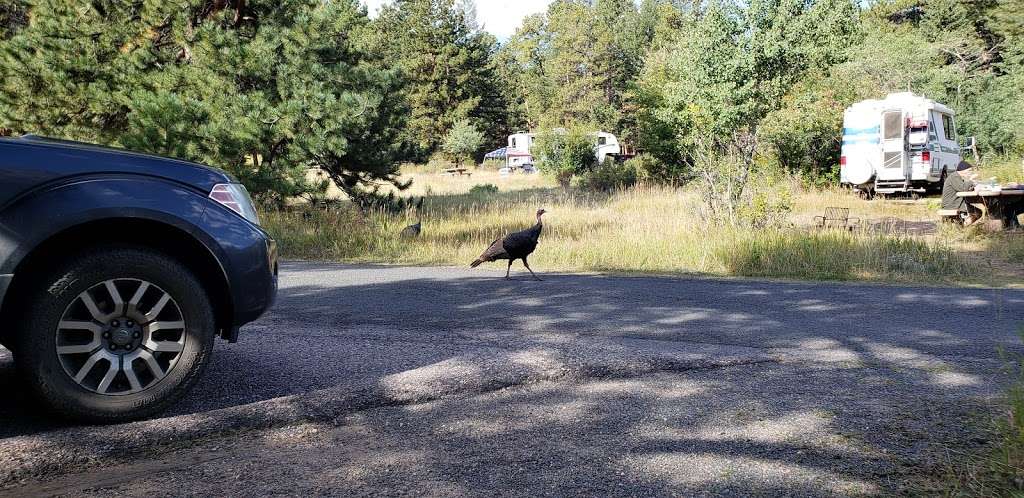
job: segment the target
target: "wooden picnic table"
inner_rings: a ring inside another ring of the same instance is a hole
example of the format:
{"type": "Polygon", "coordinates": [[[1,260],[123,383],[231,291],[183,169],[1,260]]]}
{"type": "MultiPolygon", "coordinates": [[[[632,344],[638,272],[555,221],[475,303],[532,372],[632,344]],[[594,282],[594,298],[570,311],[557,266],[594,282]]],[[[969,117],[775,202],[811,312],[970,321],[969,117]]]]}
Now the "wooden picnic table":
{"type": "Polygon", "coordinates": [[[987,190],[986,189],[958,192],[956,196],[964,198],[967,203],[979,209],[984,213],[993,218],[1002,219],[1003,227],[1008,229],[1021,227],[1015,213],[1020,212],[1020,208],[1024,203],[1024,187],[1015,189],[987,190]]]}
{"type": "Polygon", "coordinates": [[[466,168],[451,168],[443,170],[444,174],[452,176],[460,176],[464,175],[471,176],[472,173],[466,168]]]}

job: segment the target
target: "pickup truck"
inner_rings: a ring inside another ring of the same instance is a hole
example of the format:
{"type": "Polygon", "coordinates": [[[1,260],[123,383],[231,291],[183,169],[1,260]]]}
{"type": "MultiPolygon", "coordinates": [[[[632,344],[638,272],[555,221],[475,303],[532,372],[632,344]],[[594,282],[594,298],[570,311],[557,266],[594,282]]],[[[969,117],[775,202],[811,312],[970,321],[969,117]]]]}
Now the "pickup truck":
{"type": "Polygon", "coordinates": [[[216,336],[235,343],[241,326],[258,318],[275,301],[278,267],[276,242],[262,229],[247,190],[229,174],[200,164],[81,143],[31,136],[0,138],[0,344],[11,351],[21,382],[44,408],[70,420],[107,423],[153,416],[178,400],[196,383],[210,359],[216,336]]]}

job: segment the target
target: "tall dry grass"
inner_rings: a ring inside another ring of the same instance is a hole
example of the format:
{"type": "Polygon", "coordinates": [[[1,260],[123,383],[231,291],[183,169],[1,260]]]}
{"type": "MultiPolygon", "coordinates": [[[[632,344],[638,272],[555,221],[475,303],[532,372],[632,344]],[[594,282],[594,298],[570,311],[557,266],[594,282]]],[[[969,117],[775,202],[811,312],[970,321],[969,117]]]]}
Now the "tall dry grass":
{"type": "MultiPolygon", "coordinates": [[[[545,186],[485,194],[448,194],[427,197],[422,210],[423,234],[417,239],[399,239],[400,229],[418,220],[415,212],[392,214],[380,211],[364,215],[347,206],[328,211],[263,213],[264,224],[279,241],[285,257],[308,259],[419,264],[465,265],[477,257],[497,236],[532,225],[536,208],[548,209],[540,245],[531,259],[531,266],[540,271],[601,271],[657,273],[693,273],[711,275],[909,282],[959,282],[984,280],[988,270],[966,258],[940,237],[923,238],[905,234],[883,234],[866,230],[821,232],[797,227],[760,230],[711,225],[700,218],[700,200],[695,194],[675,188],[640,187],[611,194],[580,193],[545,186]]],[[[851,205],[853,216],[874,217],[884,214],[927,217],[927,207],[919,205],[861,201],[846,193],[802,193],[792,219],[800,226],[827,205],[851,205]]]]}

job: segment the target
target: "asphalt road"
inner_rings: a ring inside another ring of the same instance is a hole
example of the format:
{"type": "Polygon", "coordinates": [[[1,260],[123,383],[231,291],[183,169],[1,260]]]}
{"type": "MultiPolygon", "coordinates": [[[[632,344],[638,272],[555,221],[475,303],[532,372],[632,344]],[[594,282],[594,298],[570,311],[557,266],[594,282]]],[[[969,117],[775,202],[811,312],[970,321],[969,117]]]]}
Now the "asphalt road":
{"type": "Polygon", "coordinates": [[[545,275],[545,281],[500,278],[503,268],[428,268],[287,263],[283,268],[278,304],[266,317],[244,328],[239,344],[218,344],[210,370],[192,394],[164,418],[124,426],[70,427],[40,417],[18,394],[8,356],[0,349],[0,386],[14,398],[0,406],[0,494],[194,494],[198,495],[305,494],[588,494],[835,495],[885,493],[925,486],[942,474],[948,453],[978,451],[990,437],[985,430],[1005,380],[1003,355],[1024,353],[1018,333],[1024,321],[1024,291],[586,275],[545,275]]]}

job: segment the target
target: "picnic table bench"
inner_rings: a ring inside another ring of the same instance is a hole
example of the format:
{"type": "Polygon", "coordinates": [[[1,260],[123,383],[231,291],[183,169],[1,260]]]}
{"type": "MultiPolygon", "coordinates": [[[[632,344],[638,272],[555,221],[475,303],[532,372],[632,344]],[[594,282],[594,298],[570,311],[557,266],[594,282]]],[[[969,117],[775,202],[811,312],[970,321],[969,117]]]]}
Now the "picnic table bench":
{"type": "Polygon", "coordinates": [[[987,190],[986,189],[958,192],[956,196],[964,198],[968,204],[981,210],[983,214],[1002,221],[1004,228],[1009,229],[1021,227],[1015,214],[1024,202],[1024,189],[1017,188],[1015,189],[987,190]]]}
{"type": "Polygon", "coordinates": [[[463,175],[470,176],[473,174],[466,168],[449,168],[444,170],[443,169],[443,174],[450,176],[461,176],[463,175]]]}

